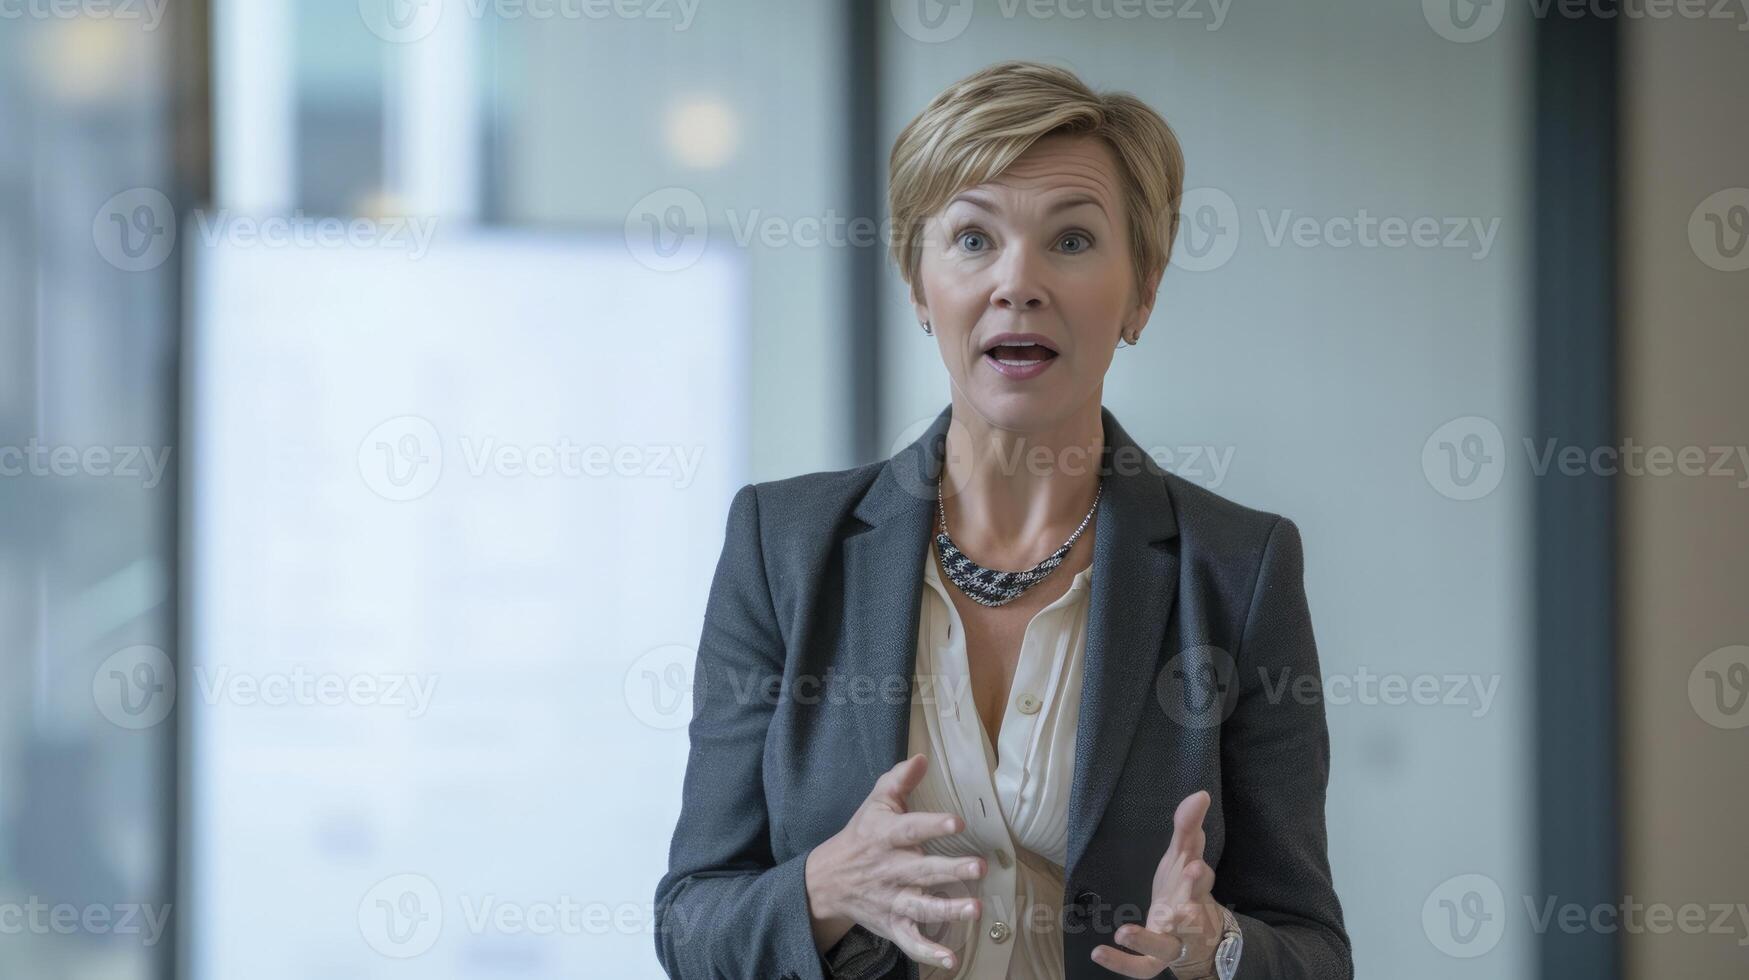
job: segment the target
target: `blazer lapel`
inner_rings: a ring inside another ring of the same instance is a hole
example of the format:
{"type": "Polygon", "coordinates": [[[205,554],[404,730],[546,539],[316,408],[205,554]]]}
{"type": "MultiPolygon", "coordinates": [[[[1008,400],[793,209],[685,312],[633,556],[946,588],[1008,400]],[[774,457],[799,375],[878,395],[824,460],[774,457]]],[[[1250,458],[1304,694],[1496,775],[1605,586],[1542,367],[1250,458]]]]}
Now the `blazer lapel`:
{"type": "MultiPolygon", "coordinates": [[[[1176,594],[1178,566],[1174,552],[1159,545],[1177,533],[1171,502],[1158,467],[1103,406],[1105,486],[1097,512],[1083,678],[1069,810],[1067,873],[1072,875],[1109,803],[1135,732],[1142,707],[1152,691],[1167,620],[1176,594]]],[[[845,631],[855,678],[849,696],[871,782],[906,757],[920,607],[921,567],[933,530],[933,506],[951,414],[951,403],[920,437],[890,458],[852,513],[870,527],[844,540],[846,582],[845,631]]]]}

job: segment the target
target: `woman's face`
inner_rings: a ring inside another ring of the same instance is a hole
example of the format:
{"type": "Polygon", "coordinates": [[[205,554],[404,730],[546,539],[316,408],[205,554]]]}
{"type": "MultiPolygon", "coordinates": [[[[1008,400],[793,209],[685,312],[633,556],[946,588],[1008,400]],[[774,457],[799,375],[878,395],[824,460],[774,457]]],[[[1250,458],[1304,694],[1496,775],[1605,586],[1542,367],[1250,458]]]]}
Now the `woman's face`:
{"type": "Polygon", "coordinates": [[[914,304],[919,322],[929,320],[954,387],[987,421],[1000,428],[1025,431],[1045,429],[1067,418],[1101,394],[1103,378],[1121,335],[1138,336],[1153,306],[1153,291],[1137,296],[1117,163],[1105,143],[1090,137],[1057,135],[1040,139],[997,178],[959,193],[926,223],[914,304]],[[1000,334],[1028,334],[1037,346],[999,345],[1000,334]]]}

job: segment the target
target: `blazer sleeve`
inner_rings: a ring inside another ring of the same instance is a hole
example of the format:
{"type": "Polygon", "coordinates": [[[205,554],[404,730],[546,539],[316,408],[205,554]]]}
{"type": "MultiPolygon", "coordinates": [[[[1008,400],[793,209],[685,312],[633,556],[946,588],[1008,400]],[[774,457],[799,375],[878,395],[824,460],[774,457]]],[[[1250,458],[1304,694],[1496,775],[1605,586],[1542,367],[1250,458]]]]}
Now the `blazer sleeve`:
{"type": "Polygon", "coordinates": [[[1302,542],[1296,524],[1279,516],[1268,534],[1235,661],[1240,693],[1222,732],[1222,793],[1227,842],[1216,874],[1215,897],[1234,911],[1244,938],[1237,977],[1246,980],[1352,980],[1352,953],[1328,862],[1325,809],[1330,757],[1319,663],[1303,582],[1302,542]]]}
{"type": "Polygon", "coordinates": [[[774,857],[762,775],[766,737],[783,675],[786,656],[763,563],[756,488],[748,483],[735,494],[730,505],[724,544],[709,593],[694,674],[689,756],[684,777],[681,810],[669,849],[668,869],[656,886],[654,906],[655,946],[661,966],[672,980],[827,980],[826,963],[814,943],[804,873],[808,849],[779,864],[774,857]]]}

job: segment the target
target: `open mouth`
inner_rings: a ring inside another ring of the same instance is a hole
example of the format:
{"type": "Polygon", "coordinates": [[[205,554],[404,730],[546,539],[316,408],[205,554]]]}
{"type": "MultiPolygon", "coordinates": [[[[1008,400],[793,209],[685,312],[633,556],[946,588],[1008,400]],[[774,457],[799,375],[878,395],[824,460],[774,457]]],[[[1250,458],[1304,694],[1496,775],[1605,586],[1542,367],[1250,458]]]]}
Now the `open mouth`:
{"type": "Polygon", "coordinates": [[[1039,362],[1051,360],[1058,356],[1056,351],[1037,343],[1026,343],[1022,344],[999,344],[987,350],[984,355],[1002,364],[1015,367],[1027,367],[1039,362]]]}

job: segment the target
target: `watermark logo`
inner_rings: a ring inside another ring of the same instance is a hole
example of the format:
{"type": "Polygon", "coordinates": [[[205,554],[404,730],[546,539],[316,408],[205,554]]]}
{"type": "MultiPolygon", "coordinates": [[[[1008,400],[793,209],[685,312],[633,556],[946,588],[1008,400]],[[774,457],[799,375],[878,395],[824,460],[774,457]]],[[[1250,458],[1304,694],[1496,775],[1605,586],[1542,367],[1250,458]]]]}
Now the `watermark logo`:
{"type": "Polygon", "coordinates": [[[256,216],[220,211],[195,210],[193,217],[201,244],[209,248],[223,243],[237,248],[368,249],[405,253],[410,260],[419,261],[427,253],[435,235],[437,220],[435,216],[391,216],[376,218],[308,215],[299,208],[288,214],[256,216]]]}
{"type": "Polygon", "coordinates": [[[692,719],[695,700],[701,692],[695,687],[698,679],[695,675],[697,650],[682,644],[665,644],[648,650],[638,657],[627,670],[623,682],[624,698],[632,714],[639,721],[653,729],[672,730],[686,727],[692,719]]]}
{"type": "Polygon", "coordinates": [[[135,645],[116,651],[101,663],[92,678],[92,693],[95,706],[106,719],[119,727],[136,730],[153,727],[168,717],[174,707],[176,698],[176,672],[171,660],[162,649],[149,645],[135,645]]]}
{"type": "Polygon", "coordinates": [[[1425,440],[1422,450],[1422,466],[1425,479],[1442,495],[1455,500],[1474,500],[1490,494],[1499,484],[1504,474],[1506,457],[1503,436],[1498,426],[1489,419],[1478,416],[1465,416],[1444,423],[1425,440]]]}
{"type": "Polygon", "coordinates": [[[138,187],[117,193],[104,202],[93,219],[92,234],[99,255],[112,266],[122,271],[139,272],[155,269],[169,257],[176,241],[177,227],[175,211],[168,197],[154,188],[138,187]]]}
{"type": "Polygon", "coordinates": [[[1411,217],[1395,215],[1374,216],[1367,208],[1359,208],[1354,215],[1335,215],[1322,220],[1306,215],[1296,215],[1292,209],[1280,209],[1272,216],[1268,210],[1260,208],[1257,214],[1267,245],[1274,249],[1289,243],[1298,248],[1396,248],[1443,249],[1468,252],[1470,258],[1480,261],[1487,258],[1497,237],[1501,219],[1496,216],[1485,221],[1478,217],[1420,215],[1411,217]]]}
{"type": "Polygon", "coordinates": [[[34,895],[23,902],[0,902],[0,936],[99,935],[138,937],[142,947],[153,947],[163,938],[173,906],[137,903],[95,904],[49,903],[34,895]]]}
{"type": "Polygon", "coordinates": [[[168,471],[172,447],[126,446],[92,446],[52,445],[41,443],[33,437],[20,446],[0,446],[0,477],[90,477],[140,479],[143,489],[150,490],[158,486],[168,471]]]}
{"type": "Polygon", "coordinates": [[[38,20],[62,20],[139,22],[141,31],[154,31],[161,24],[168,0],[0,0],[0,21],[25,19],[38,20]]]}
{"type": "Polygon", "coordinates": [[[708,242],[708,220],[703,200],[697,193],[682,187],[668,187],[646,194],[628,211],[624,224],[624,238],[629,254],[642,265],[654,271],[669,272],[689,268],[702,256],[708,242]]]}
{"type": "Polygon", "coordinates": [[[1558,895],[1521,895],[1510,905],[1496,880],[1481,874],[1460,874],[1444,881],[1427,896],[1422,912],[1424,933],[1435,948],[1452,957],[1465,959],[1483,956],[1496,948],[1506,932],[1509,919],[1516,920],[1518,904],[1522,904],[1525,928],[1535,936],[1557,931],[1566,934],[1670,934],[1733,936],[1738,947],[1749,946],[1749,905],[1742,903],[1646,902],[1626,894],[1618,901],[1585,903],[1561,900],[1558,895]]]}
{"type": "Polygon", "coordinates": [[[1735,187],[1715,192],[1699,203],[1691,214],[1687,226],[1688,240],[1695,255],[1708,266],[1718,271],[1735,272],[1749,269],[1749,188],[1735,187]]]}
{"type": "Polygon", "coordinates": [[[1697,714],[1708,724],[1717,728],[1729,730],[1749,727],[1749,646],[1735,645],[1713,651],[1699,661],[1692,670],[1688,682],[1688,697],[1697,714]]]}
{"type": "Polygon", "coordinates": [[[942,43],[959,37],[969,25],[974,11],[974,0],[891,0],[890,9],[895,24],[905,35],[921,43],[942,43]]]}
{"type": "Polygon", "coordinates": [[[1495,33],[1503,21],[1508,0],[1422,0],[1422,9],[1427,23],[1441,38],[1456,43],[1469,43],[1483,40],[1495,33]]]}
{"type": "Polygon", "coordinates": [[[358,0],[358,8],[362,20],[371,33],[388,42],[402,44],[415,42],[426,38],[434,31],[442,17],[444,4],[443,0],[358,0]]]}
{"type": "MultiPolygon", "coordinates": [[[[391,216],[376,218],[308,215],[300,209],[287,214],[247,215],[221,209],[214,211],[197,210],[191,213],[201,246],[210,248],[222,244],[240,248],[364,248],[405,252],[414,262],[424,257],[435,236],[437,217],[391,216]]],[[[106,200],[93,219],[92,234],[97,253],[112,266],[124,272],[152,271],[171,256],[178,237],[178,217],[168,197],[154,187],[125,190],[106,200]]]]}
{"type": "Polygon", "coordinates": [[[1237,205],[1231,196],[1217,187],[1201,187],[1185,191],[1180,203],[1180,227],[1170,261],[1174,267],[1194,272],[1212,271],[1226,264],[1235,254],[1240,239],[1240,220],[1237,205]]]}
{"type": "Polygon", "coordinates": [[[1422,908],[1422,922],[1425,935],[1436,949],[1454,958],[1474,958],[1490,952],[1498,945],[1505,931],[1506,904],[1504,895],[1498,883],[1488,876],[1479,874],[1461,874],[1445,880],[1428,895],[1422,908]]]}
{"type": "Polygon", "coordinates": [[[1240,691],[1234,658],[1221,647],[1210,645],[1198,645],[1184,650],[1174,656],[1155,678],[1155,697],[1165,714],[1181,727],[1197,730],[1217,727],[1228,718],[1236,707],[1240,691]]]}
{"type": "Polygon", "coordinates": [[[329,708],[345,706],[405,710],[412,720],[422,718],[433,702],[438,679],[434,674],[313,672],[299,665],[288,671],[239,671],[223,664],[214,670],[203,666],[195,668],[196,684],[202,701],[209,706],[224,703],[239,707],[274,707],[329,708]]]}
{"type": "MultiPolygon", "coordinates": [[[[1501,227],[1500,217],[1376,214],[1366,207],[1351,213],[1319,217],[1300,213],[1291,208],[1259,208],[1253,213],[1266,248],[1413,249],[1461,252],[1477,262],[1489,258],[1501,227]]],[[[1187,191],[1179,204],[1180,225],[1170,263],[1189,272],[1218,270],[1234,257],[1241,237],[1242,216],[1232,196],[1217,188],[1205,187],[1187,191]]]]}
{"type": "Polygon", "coordinates": [[[386,420],[372,429],[360,443],[357,453],[359,471],[366,485],[384,499],[400,502],[415,500],[427,494],[435,487],[442,473],[443,459],[442,441],[434,424],[420,416],[406,415],[386,420]]]}
{"type": "Polygon", "coordinates": [[[368,30],[382,40],[397,44],[409,44],[423,40],[435,30],[448,8],[451,15],[482,21],[489,17],[498,21],[530,20],[539,22],[617,19],[671,22],[675,32],[688,30],[699,8],[699,0],[359,0],[359,13],[368,30]]]}
{"type": "MultiPolygon", "coordinates": [[[[1711,445],[1675,446],[1637,443],[1629,437],[1617,445],[1562,444],[1555,436],[1540,441],[1526,436],[1520,441],[1529,473],[1538,479],[1552,476],[1662,478],[1668,476],[1726,478],[1738,489],[1749,489],[1749,446],[1711,445]]],[[[1431,487],[1453,500],[1473,500],[1486,496],[1498,486],[1506,469],[1507,451],[1497,424],[1480,416],[1465,416],[1440,425],[1425,441],[1422,448],[1422,470],[1431,487]]]]}
{"type": "Polygon", "coordinates": [[[368,946],[383,956],[399,959],[416,957],[430,950],[439,939],[443,926],[442,900],[436,885],[429,877],[415,873],[403,873],[386,878],[369,889],[359,903],[357,916],[360,932],[368,946]]]}
{"type": "MultiPolygon", "coordinates": [[[[1205,30],[1212,31],[1222,27],[1232,0],[998,0],[997,9],[1002,20],[1012,20],[1023,17],[1040,21],[1062,20],[1077,24],[1087,21],[1177,20],[1203,23],[1205,30]]],[[[968,0],[892,0],[893,20],[904,34],[922,43],[941,43],[955,39],[963,33],[971,20],[974,4],[968,0]]]]}
{"type": "MultiPolygon", "coordinates": [[[[459,458],[467,475],[474,478],[495,477],[504,479],[555,478],[608,478],[668,479],[678,489],[689,487],[701,470],[705,446],[677,444],[580,444],[565,436],[551,443],[517,444],[489,436],[462,435],[458,439],[459,458]]],[[[418,415],[391,417],[373,428],[359,445],[356,461],[365,486],[388,501],[405,502],[425,496],[437,485],[443,473],[446,454],[441,433],[434,424],[418,415]]]]}
{"type": "MultiPolygon", "coordinates": [[[[1609,20],[1734,20],[1738,31],[1749,30],[1749,23],[1744,20],[1745,0],[1564,0],[1528,0],[1529,15],[1538,21],[1550,18],[1609,20]]],[[[1422,0],[1423,11],[1428,24],[1442,38],[1457,43],[1471,43],[1491,37],[1502,24],[1509,0],[1422,0]]]]}

